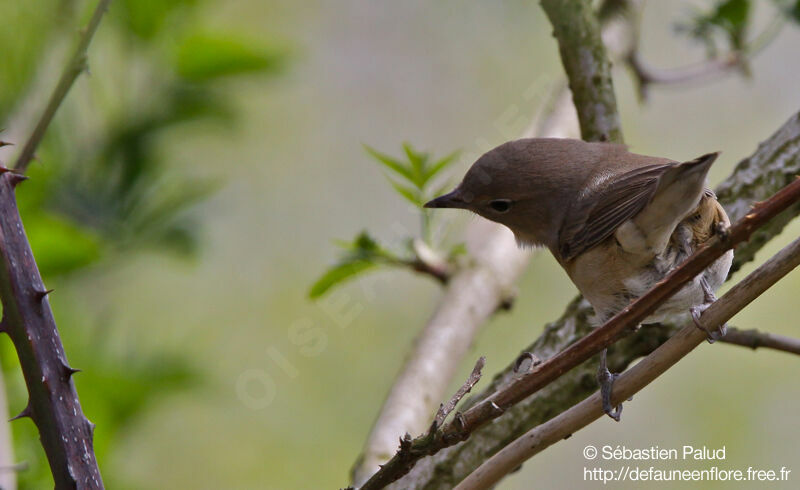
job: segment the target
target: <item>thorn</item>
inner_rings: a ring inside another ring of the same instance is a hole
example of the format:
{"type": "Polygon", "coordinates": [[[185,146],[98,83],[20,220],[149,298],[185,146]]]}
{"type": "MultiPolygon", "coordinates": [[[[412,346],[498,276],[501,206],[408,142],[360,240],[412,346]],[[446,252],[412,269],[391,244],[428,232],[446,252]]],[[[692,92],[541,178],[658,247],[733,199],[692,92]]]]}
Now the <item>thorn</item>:
{"type": "Polygon", "coordinates": [[[37,299],[37,300],[41,301],[48,295],[55,290],[53,289],[43,290],[37,289],[33,291],[35,295],[37,299]]]}
{"type": "Polygon", "coordinates": [[[28,403],[24,409],[15,416],[9,419],[9,422],[26,417],[31,418],[32,418],[32,412],[30,407],[30,403],[28,403]]]}
{"type": "Polygon", "coordinates": [[[30,177],[20,174],[16,173],[12,171],[9,178],[12,187],[16,187],[18,185],[22,182],[28,179],[30,177]]]}
{"type": "Polygon", "coordinates": [[[407,432],[406,432],[404,436],[400,438],[400,451],[402,452],[410,450],[412,441],[411,435],[407,432]]]}
{"type": "Polygon", "coordinates": [[[71,378],[75,373],[81,372],[81,369],[74,368],[66,364],[62,364],[62,368],[64,372],[64,374],[66,378],[67,379],[71,378]]]}
{"type": "Polygon", "coordinates": [[[0,147],[8,146],[12,146],[15,144],[13,143],[0,140],[0,147]]]}

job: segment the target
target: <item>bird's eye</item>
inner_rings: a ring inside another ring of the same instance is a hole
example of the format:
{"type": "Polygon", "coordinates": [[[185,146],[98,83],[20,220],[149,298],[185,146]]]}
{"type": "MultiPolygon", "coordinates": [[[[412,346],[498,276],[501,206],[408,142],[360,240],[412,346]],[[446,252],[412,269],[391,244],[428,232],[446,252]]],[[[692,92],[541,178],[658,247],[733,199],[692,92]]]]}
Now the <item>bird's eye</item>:
{"type": "Polygon", "coordinates": [[[492,200],[488,203],[491,208],[497,212],[502,213],[509,211],[512,205],[512,201],[509,199],[495,199],[497,200],[492,200]]]}

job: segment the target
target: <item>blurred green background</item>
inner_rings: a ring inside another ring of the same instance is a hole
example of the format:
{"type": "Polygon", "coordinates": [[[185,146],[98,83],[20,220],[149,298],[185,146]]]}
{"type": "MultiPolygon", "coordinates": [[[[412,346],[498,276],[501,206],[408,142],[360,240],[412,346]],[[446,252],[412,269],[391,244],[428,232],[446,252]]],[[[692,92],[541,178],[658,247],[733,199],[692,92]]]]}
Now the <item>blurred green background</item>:
{"type": "MultiPolygon", "coordinates": [[[[338,255],[330,239],[349,239],[365,228],[389,246],[402,247],[403,234],[418,232],[419,213],[393,191],[362,144],[399,156],[405,140],[440,157],[461,149],[449,177],[459,178],[475,155],[518,134],[561,70],[551,29],[536,2],[513,0],[500,3],[206,0],[115,0],[90,49],[90,75],[81,77],[60,111],[18,195],[25,225],[43,274],[70,362],[84,371],[75,379],[86,414],[96,425],[97,458],[109,489],[222,488],[251,489],[337,488],[347,483],[349,470],[410,343],[440,297],[436,283],[404,272],[380,271],[343,286],[316,303],[307,299],[308,288],[338,255]]],[[[583,481],[583,448],[586,444],[638,447],[727,446],[728,459],[720,467],[800,470],[798,360],[785,354],[719,345],[702,347],[627,404],[621,425],[606,418],[543,453],[501,484],[503,489],[597,487],[583,481]]],[[[714,185],[800,107],[800,30],[788,27],[752,64],[752,78],[733,76],[691,88],[654,88],[643,106],[625,69],[615,68],[615,81],[627,143],[637,152],[685,160],[715,149],[725,151],[710,175],[714,185]]],[[[25,124],[41,110],[42,96],[52,87],[78,27],[83,25],[95,3],[75,0],[0,1],[3,22],[0,63],[0,139],[22,144],[25,124]]],[[[486,373],[501,369],[561,311],[576,291],[550,255],[537,254],[523,278],[514,310],[495,317],[479,336],[462,371],[466,375],[475,356],[487,355],[486,373]]],[[[675,34],[674,24],[708,2],[650,2],[644,12],[643,54],[654,64],[667,67],[703,59],[704,47],[675,34]]],[[[794,272],[738,316],[730,324],[797,336],[800,330],[793,307],[800,291],[800,273],[794,272]]],[[[24,419],[11,424],[17,460],[29,463],[19,475],[21,489],[52,486],[33,423],[24,419]]],[[[11,343],[3,336],[0,346],[10,412],[25,406],[24,387],[11,343]]],[[[762,260],[800,233],[797,221],[758,256],[762,260]]],[[[452,212],[448,220],[455,240],[470,217],[452,212]]],[[[766,24],[775,10],[764,2],[753,12],[755,24],[766,24]]],[[[17,149],[4,147],[0,159],[9,163],[17,149]]]]}

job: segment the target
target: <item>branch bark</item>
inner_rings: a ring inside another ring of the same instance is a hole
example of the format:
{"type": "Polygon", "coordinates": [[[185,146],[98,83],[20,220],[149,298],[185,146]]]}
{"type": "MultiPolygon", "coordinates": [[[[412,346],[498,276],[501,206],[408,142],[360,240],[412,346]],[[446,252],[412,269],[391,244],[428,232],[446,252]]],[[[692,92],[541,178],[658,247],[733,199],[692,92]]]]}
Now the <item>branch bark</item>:
{"type": "Polygon", "coordinates": [[[601,35],[600,22],[593,9],[591,0],[542,0],[541,4],[553,27],[553,34],[558,41],[561,58],[569,83],[580,124],[583,139],[589,141],[610,141],[622,143],[623,139],[611,75],[611,66],[601,35]]]}
{"type": "MultiPolygon", "coordinates": [[[[484,490],[490,488],[532,456],[581,429],[604,415],[599,391],[545,423],[534,428],[504,448],[484,463],[457,486],[455,490],[484,490]]],[[[700,320],[703,325],[719,325],[724,323],[800,264],[800,239],[796,239],[735,286],[727,293],[703,312],[700,320]]],[[[671,367],[692,350],[702,343],[707,335],[690,322],[651,354],[616,379],[613,387],[612,403],[617,404],[634,395],[671,367]]]]}
{"type": "Polygon", "coordinates": [[[14,188],[24,177],[6,170],[0,177],[0,295],[3,307],[2,331],[8,333],[17,351],[29,394],[28,406],[15,418],[30,417],[39,429],[41,441],[48,459],[57,489],[98,489],[103,487],[93,449],[93,426],[83,414],[71,376],[78,370],[69,367],[47,297],[49,291],[45,288],[32,254],[16,205],[14,188]]]}

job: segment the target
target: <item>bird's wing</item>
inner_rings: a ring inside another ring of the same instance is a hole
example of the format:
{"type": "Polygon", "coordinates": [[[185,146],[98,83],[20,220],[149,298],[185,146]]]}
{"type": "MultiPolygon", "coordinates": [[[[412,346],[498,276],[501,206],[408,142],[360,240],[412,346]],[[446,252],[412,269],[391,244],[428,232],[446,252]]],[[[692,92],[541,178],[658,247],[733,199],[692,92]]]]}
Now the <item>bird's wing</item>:
{"type": "Polygon", "coordinates": [[[567,215],[559,233],[559,250],[562,260],[567,261],[577,256],[598,244],[610,236],[622,224],[636,215],[646,207],[656,193],[661,176],[668,170],[679,164],[673,163],[646,165],[609,178],[597,189],[588,188],[567,215]]]}

